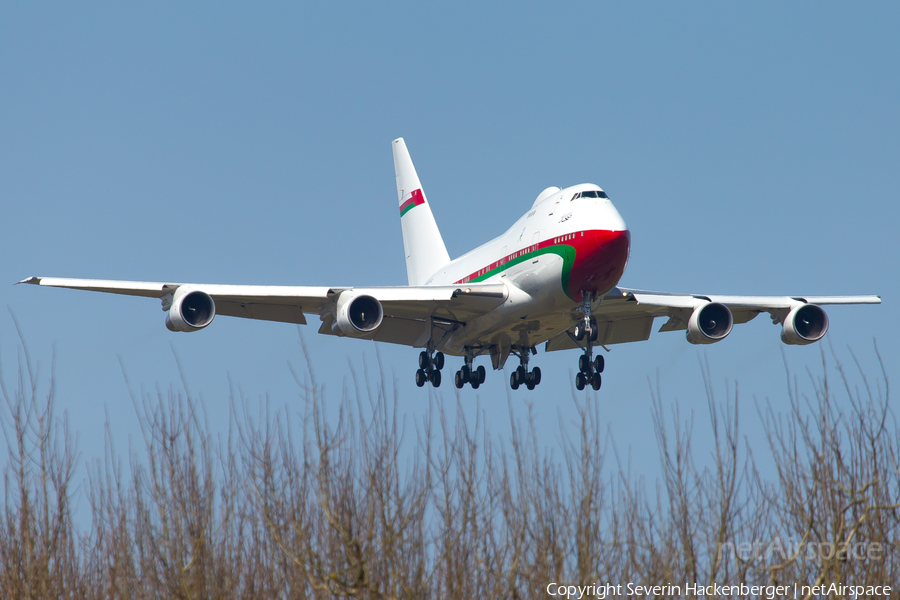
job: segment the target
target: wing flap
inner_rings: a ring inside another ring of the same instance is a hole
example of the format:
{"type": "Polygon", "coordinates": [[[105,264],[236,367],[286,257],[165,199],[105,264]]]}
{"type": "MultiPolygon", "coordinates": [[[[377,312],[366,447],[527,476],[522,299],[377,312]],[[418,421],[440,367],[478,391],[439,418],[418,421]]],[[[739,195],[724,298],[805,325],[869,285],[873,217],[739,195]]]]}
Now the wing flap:
{"type": "MultiPolygon", "coordinates": [[[[598,333],[597,344],[606,346],[616,344],[648,340],[652,330],[654,317],[646,317],[629,318],[617,320],[601,320],[597,321],[598,333]]],[[[582,347],[572,339],[568,332],[564,332],[548,340],[545,345],[545,352],[579,348],[582,347]]]]}
{"type": "Polygon", "coordinates": [[[598,343],[605,345],[642,341],[649,339],[652,328],[654,317],[651,316],[618,320],[598,321],[598,343]]]}
{"type": "Polygon", "coordinates": [[[419,320],[391,317],[393,318],[385,318],[381,325],[374,333],[373,339],[380,342],[404,345],[416,347],[424,345],[418,340],[427,339],[428,334],[426,321],[419,320]]]}
{"type": "Polygon", "coordinates": [[[308,324],[300,305],[288,305],[265,302],[238,301],[234,300],[216,299],[216,313],[220,315],[251,319],[300,324],[308,324]]]}
{"type": "MultiPolygon", "coordinates": [[[[414,319],[385,316],[380,326],[374,331],[356,338],[415,347],[425,347],[429,337],[428,321],[424,319],[414,319]]],[[[323,321],[317,333],[329,335],[344,336],[341,332],[334,329],[334,319],[328,314],[323,321]]],[[[436,328],[436,332],[442,332],[453,326],[442,326],[436,328]]]]}
{"type": "Polygon", "coordinates": [[[567,332],[563,332],[548,340],[545,345],[545,352],[574,349],[580,347],[568,334],[567,332]]]}

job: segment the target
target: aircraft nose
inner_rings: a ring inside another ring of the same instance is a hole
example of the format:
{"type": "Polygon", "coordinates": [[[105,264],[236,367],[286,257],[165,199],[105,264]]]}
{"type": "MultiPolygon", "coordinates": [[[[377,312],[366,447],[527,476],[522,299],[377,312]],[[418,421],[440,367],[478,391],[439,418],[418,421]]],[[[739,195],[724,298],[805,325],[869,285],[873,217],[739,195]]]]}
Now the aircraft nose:
{"type": "Polygon", "coordinates": [[[592,237],[584,247],[585,251],[578,254],[570,274],[569,287],[570,296],[578,302],[581,298],[581,292],[590,291],[599,294],[604,294],[616,285],[624,272],[630,249],[630,232],[626,229],[619,230],[597,230],[585,233],[592,237]]]}
{"type": "Polygon", "coordinates": [[[626,229],[615,231],[599,231],[595,232],[595,242],[598,248],[602,250],[607,249],[611,246],[622,247],[623,245],[626,250],[630,248],[630,231],[626,229]]]}

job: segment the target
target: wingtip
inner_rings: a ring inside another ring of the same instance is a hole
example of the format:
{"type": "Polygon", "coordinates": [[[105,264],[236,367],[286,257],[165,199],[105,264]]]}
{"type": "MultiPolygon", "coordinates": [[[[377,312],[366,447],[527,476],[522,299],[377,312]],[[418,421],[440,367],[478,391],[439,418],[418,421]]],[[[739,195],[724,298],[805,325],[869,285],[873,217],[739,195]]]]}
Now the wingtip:
{"type": "Polygon", "coordinates": [[[17,282],[16,283],[15,285],[22,284],[31,284],[40,285],[41,278],[39,277],[30,277],[17,282]]]}

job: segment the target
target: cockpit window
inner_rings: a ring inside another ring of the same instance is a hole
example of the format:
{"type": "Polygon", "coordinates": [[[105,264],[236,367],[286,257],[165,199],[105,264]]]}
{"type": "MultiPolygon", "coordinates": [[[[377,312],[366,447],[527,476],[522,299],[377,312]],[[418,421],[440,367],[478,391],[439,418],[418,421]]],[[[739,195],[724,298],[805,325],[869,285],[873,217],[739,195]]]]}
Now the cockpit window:
{"type": "Polygon", "coordinates": [[[573,196],[572,200],[583,198],[599,198],[608,199],[608,195],[604,191],[600,190],[590,190],[577,193],[573,196]]]}

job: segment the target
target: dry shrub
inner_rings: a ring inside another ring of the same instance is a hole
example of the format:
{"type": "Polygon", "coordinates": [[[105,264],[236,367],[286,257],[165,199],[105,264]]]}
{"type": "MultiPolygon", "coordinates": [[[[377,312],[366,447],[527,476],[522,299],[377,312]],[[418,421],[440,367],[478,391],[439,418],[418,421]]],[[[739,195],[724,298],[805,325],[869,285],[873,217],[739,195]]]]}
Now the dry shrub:
{"type": "Polygon", "coordinates": [[[71,487],[78,458],[64,417],[54,417],[54,388],[39,393],[40,378],[24,350],[15,388],[3,387],[2,429],[7,443],[3,511],[0,517],[0,596],[7,598],[83,597],[88,598],[543,598],[548,582],[672,584],[696,583],[891,583],[900,571],[898,504],[900,497],[900,429],[890,408],[884,368],[872,384],[858,364],[863,387],[857,390],[837,360],[838,390],[826,374],[810,378],[811,393],[804,395],[797,380],[791,380],[785,413],[770,403],[758,407],[767,438],[774,469],[761,472],[740,434],[738,392],[718,401],[705,368],[712,455],[701,461],[692,447],[693,425],[653,392],[653,422],[663,475],[649,493],[644,481],[618,462],[595,401],[576,401],[579,419],[554,452],[539,440],[533,415],[510,413],[512,435],[498,442],[483,421],[467,422],[460,407],[436,403],[417,419],[399,414],[397,392],[381,378],[359,377],[343,393],[337,418],[326,418],[324,391],[309,374],[298,378],[302,409],[277,408],[232,394],[229,430],[216,435],[206,421],[204,404],[185,390],[131,395],[141,424],[143,446],[123,459],[115,450],[108,430],[105,456],[90,463],[83,493],[71,487]],[[84,493],[91,510],[90,527],[80,528],[71,515],[75,494],[84,493]],[[851,553],[862,544],[881,545],[881,558],[859,559],[851,553]],[[809,556],[807,548],[837,547],[831,556],[809,556]]]}

